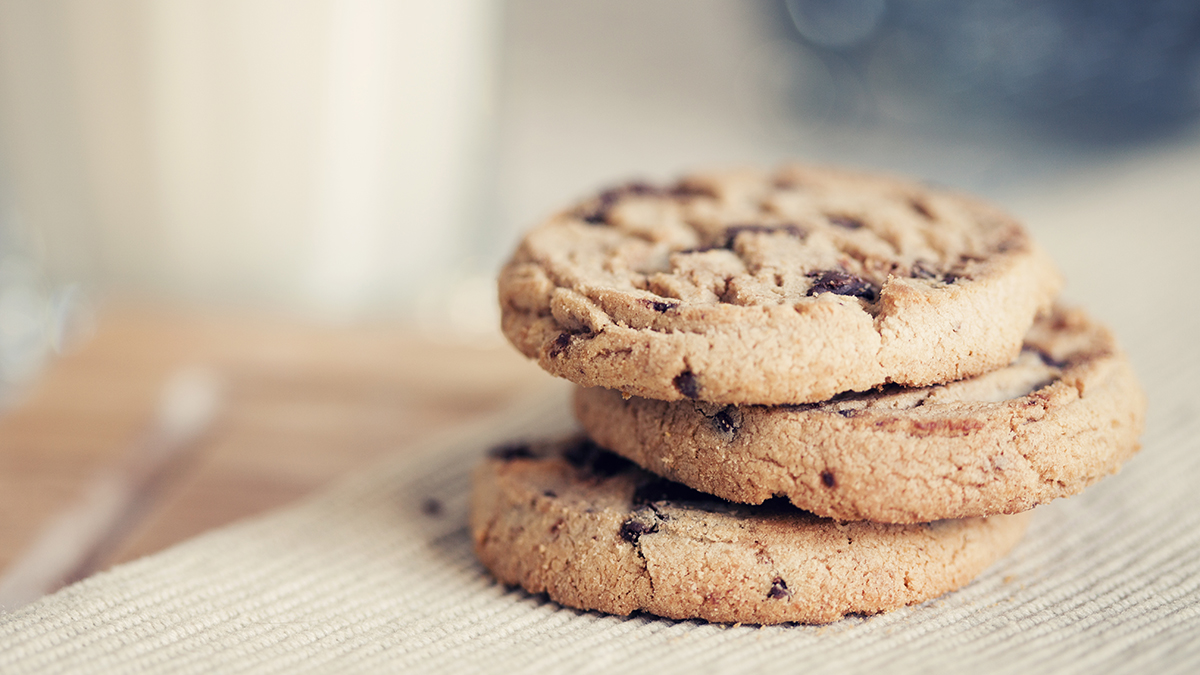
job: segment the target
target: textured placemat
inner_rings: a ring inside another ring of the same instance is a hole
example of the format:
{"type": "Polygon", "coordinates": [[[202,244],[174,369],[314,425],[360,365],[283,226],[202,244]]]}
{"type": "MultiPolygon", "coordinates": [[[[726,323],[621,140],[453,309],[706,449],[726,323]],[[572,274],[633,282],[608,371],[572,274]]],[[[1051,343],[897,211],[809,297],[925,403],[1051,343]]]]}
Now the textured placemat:
{"type": "Polygon", "coordinates": [[[734,627],[645,617],[620,618],[559,608],[545,599],[495,585],[474,560],[464,523],[470,467],[482,451],[504,439],[555,433],[571,424],[561,398],[527,406],[523,414],[433,446],[419,459],[388,465],[288,510],[228,528],[75,585],[0,621],[0,672],[156,671],[169,672],[433,669],[452,672],[495,670],[606,672],[617,668],[667,673],[713,670],[838,672],[884,668],[890,672],[1050,670],[1066,672],[1132,670],[1200,656],[1200,514],[1193,486],[1200,464],[1195,415],[1153,414],[1147,450],[1122,473],[1079,497],[1040,508],[1028,538],[1008,557],[964,590],[920,606],[874,617],[849,619],[827,627],[734,627]]]}
{"type": "Polygon", "coordinates": [[[1194,672],[1200,669],[1200,422],[1197,346],[1200,324],[1193,271],[1200,246],[1200,226],[1188,200],[1165,210],[1150,183],[1137,193],[1118,176],[1076,199],[1060,222],[1038,234],[1067,271],[1071,296],[1111,323],[1133,359],[1151,400],[1143,451],[1124,470],[1077,497],[1041,507],[1024,542],[967,588],[919,606],[825,626],[728,626],[640,617],[622,618],[564,609],[544,599],[495,585],[472,556],[464,521],[470,468],[484,450],[503,440],[554,433],[570,426],[564,396],[521,405],[514,412],[348,481],[291,508],[218,531],[82,582],[0,619],[0,673],[108,672],[361,672],[365,671],[514,672],[890,672],[1194,672]]]}

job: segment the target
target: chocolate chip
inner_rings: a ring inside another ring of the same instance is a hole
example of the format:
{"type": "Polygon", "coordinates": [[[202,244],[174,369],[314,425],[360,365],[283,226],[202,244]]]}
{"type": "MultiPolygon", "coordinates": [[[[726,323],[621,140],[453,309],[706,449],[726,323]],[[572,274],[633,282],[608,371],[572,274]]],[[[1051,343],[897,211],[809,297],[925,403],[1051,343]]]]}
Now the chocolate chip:
{"type": "Polygon", "coordinates": [[[715,414],[711,419],[713,425],[717,432],[723,435],[732,436],[738,429],[731,412],[734,407],[728,406],[715,414]]]}
{"type": "Polygon", "coordinates": [[[770,225],[752,224],[744,224],[742,225],[732,225],[727,227],[724,232],[725,238],[722,248],[728,248],[732,247],[737,237],[744,233],[775,233],[782,232],[794,237],[803,238],[807,233],[799,227],[793,224],[770,225]]]}
{"type": "Polygon", "coordinates": [[[492,448],[488,453],[490,457],[506,461],[511,461],[517,459],[523,459],[536,457],[529,445],[524,443],[512,443],[492,448]]]}
{"type": "Polygon", "coordinates": [[[827,215],[828,221],[833,225],[847,229],[854,230],[860,229],[865,225],[862,221],[853,217],[841,215],[827,215]]]}
{"type": "Polygon", "coordinates": [[[934,216],[925,203],[921,200],[914,198],[909,201],[910,207],[917,213],[928,220],[935,220],[934,216]]]}
{"type": "Polygon", "coordinates": [[[690,371],[684,371],[674,378],[673,384],[677,391],[684,396],[691,399],[699,399],[701,387],[695,375],[690,371]]]}
{"type": "Polygon", "coordinates": [[[441,502],[434,498],[428,498],[423,501],[421,507],[422,513],[428,516],[433,517],[439,516],[443,511],[443,506],[441,502]]]}
{"type": "Polygon", "coordinates": [[[638,196],[663,194],[663,190],[648,183],[635,181],[627,184],[606,190],[599,195],[591,207],[578,212],[579,217],[586,222],[593,225],[607,224],[610,211],[621,199],[627,196],[638,196]]]}
{"type": "Polygon", "coordinates": [[[550,498],[557,498],[557,495],[558,496],[556,492],[552,490],[546,490],[543,492],[543,496],[550,498]]]}
{"type": "Polygon", "coordinates": [[[673,303],[665,301],[659,301],[647,299],[643,299],[641,302],[646,306],[660,313],[664,313],[671,309],[673,309],[678,306],[677,303],[673,303]]]}
{"type": "Polygon", "coordinates": [[[789,598],[794,594],[788,588],[786,583],[780,576],[773,579],[771,588],[767,594],[769,599],[784,599],[789,598]]]}
{"type": "Polygon", "coordinates": [[[643,535],[657,532],[660,522],[660,516],[654,508],[649,506],[640,506],[622,524],[619,530],[619,536],[625,541],[635,545],[643,535]]]}
{"type": "Polygon", "coordinates": [[[642,535],[649,534],[657,531],[657,524],[648,524],[634,517],[627,520],[623,523],[619,531],[621,538],[627,542],[636,544],[642,535]]]}
{"type": "Polygon", "coordinates": [[[869,282],[861,277],[837,270],[829,270],[824,272],[814,273],[808,275],[816,279],[806,295],[810,296],[827,292],[839,295],[859,297],[865,299],[869,302],[874,302],[878,296],[877,289],[869,282]]]}
{"type": "Polygon", "coordinates": [[[910,267],[910,276],[914,278],[939,280],[947,284],[951,284],[961,278],[970,278],[965,275],[948,272],[943,274],[938,272],[936,268],[930,263],[923,261],[917,261],[910,267]]]}
{"type": "Polygon", "coordinates": [[[835,474],[831,471],[827,470],[820,473],[821,480],[825,487],[832,489],[837,487],[837,482],[835,474]]]}
{"type": "Polygon", "coordinates": [[[563,354],[570,345],[571,339],[571,333],[563,332],[557,336],[548,351],[548,356],[551,358],[557,358],[563,354]]]}

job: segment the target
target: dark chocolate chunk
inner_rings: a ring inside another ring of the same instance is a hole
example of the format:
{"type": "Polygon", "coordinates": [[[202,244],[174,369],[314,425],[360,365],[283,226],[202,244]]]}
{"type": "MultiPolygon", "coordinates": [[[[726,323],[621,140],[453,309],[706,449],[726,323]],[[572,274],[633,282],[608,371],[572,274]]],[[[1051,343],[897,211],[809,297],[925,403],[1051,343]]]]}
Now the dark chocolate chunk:
{"type": "Polygon", "coordinates": [[[737,237],[744,233],[775,233],[782,232],[798,238],[804,238],[807,233],[799,227],[793,224],[768,225],[754,224],[745,224],[741,225],[732,225],[727,227],[724,232],[725,236],[725,241],[722,248],[728,248],[732,247],[737,237]]]}
{"type": "Polygon", "coordinates": [[[622,525],[619,531],[621,538],[627,542],[636,544],[642,535],[649,534],[657,531],[657,523],[649,524],[635,517],[625,521],[622,525]]]}
{"type": "Polygon", "coordinates": [[[821,473],[821,480],[824,486],[832,489],[837,487],[837,482],[835,474],[831,471],[827,470],[821,473]]]}
{"type": "Polygon", "coordinates": [[[711,418],[713,425],[717,431],[723,435],[731,435],[735,434],[738,428],[731,413],[732,406],[727,406],[711,418]]]}
{"type": "Polygon", "coordinates": [[[673,309],[678,306],[677,303],[674,303],[666,301],[660,301],[647,299],[643,299],[642,302],[648,307],[660,313],[664,313],[671,309],[673,309]]]}
{"type": "Polygon", "coordinates": [[[695,375],[690,371],[685,371],[674,378],[673,383],[676,389],[684,396],[691,399],[699,399],[701,387],[695,375]]]}
{"type": "Polygon", "coordinates": [[[506,461],[531,458],[535,457],[530,446],[524,443],[511,443],[492,448],[488,453],[490,457],[506,461]]]}
{"type": "Polygon", "coordinates": [[[790,597],[794,594],[788,589],[786,582],[780,577],[775,577],[772,582],[772,586],[768,593],[768,598],[773,599],[785,599],[790,597]]]}
{"type": "Polygon", "coordinates": [[[438,500],[432,497],[424,500],[421,506],[422,513],[428,516],[433,517],[441,515],[443,511],[443,504],[438,500]]]}
{"type": "Polygon", "coordinates": [[[557,336],[548,351],[548,356],[551,358],[556,358],[562,355],[570,345],[571,337],[571,333],[563,332],[557,336]]]}
{"type": "Polygon", "coordinates": [[[852,230],[860,229],[865,225],[862,221],[854,217],[842,215],[826,215],[827,218],[830,223],[836,226],[852,230]]]}
{"type": "Polygon", "coordinates": [[[865,299],[869,302],[874,302],[878,296],[878,291],[871,283],[861,277],[837,270],[828,270],[828,271],[809,274],[816,280],[806,295],[811,296],[827,292],[839,295],[859,297],[865,299]]]}
{"type": "Polygon", "coordinates": [[[590,224],[597,225],[607,224],[610,211],[621,199],[627,196],[636,196],[657,195],[665,193],[661,189],[648,183],[637,181],[606,190],[597,197],[593,206],[578,213],[582,220],[590,224]]]}
{"type": "Polygon", "coordinates": [[[557,495],[558,496],[556,492],[552,490],[546,490],[543,492],[543,496],[550,498],[557,498],[557,495]]]}

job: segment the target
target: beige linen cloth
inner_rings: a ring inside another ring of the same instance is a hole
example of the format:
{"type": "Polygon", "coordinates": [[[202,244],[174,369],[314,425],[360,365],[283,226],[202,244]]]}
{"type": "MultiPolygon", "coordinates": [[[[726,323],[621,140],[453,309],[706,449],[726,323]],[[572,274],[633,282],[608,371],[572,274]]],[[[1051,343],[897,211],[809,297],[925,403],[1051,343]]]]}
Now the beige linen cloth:
{"type": "Polygon", "coordinates": [[[830,672],[1200,672],[1200,324],[1196,294],[1200,228],[1200,152],[1194,147],[1133,159],[1012,205],[1061,264],[1069,283],[1067,296],[1112,325],[1134,361],[1151,401],[1143,451],[1122,470],[1079,496],[1039,507],[1028,535],[1011,554],[959,592],[885,615],[850,618],[828,626],[734,626],[579,612],[494,583],[473,557],[465,524],[470,468],[489,446],[505,440],[553,433],[571,426],[563,396],[523,405],[508,415],[348,480],[293,507],[222,529],[76,584],[0,619],[0,673],[116,672],[208,673],[383,672],[830,672]]]}

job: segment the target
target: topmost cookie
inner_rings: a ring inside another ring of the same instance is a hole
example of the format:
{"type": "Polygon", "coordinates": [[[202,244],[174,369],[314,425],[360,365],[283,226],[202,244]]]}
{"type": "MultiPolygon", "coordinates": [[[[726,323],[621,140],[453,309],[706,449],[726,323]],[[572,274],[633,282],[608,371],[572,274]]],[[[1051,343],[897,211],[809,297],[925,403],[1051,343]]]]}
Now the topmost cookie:
{"type": "Polygon", "coordinates": [[[686,397],[721,403],[760,404],[807,403],[888,383],[917,386],[949,381],[995,369],[1014,358],[1036,313],[1048,307],[1062,285],[1056,269],[1015,220],[997,209],[965,196],[891,178],[830,169],[793,166],[770,172],[745,171],[689,176],[669,188],[635,183],[609,190],[551,218],[528,234],[499,277],[503,330],[510,341],[549,372],[585,386],[601,386],[648,398],[674,400],[686,397]]]}

